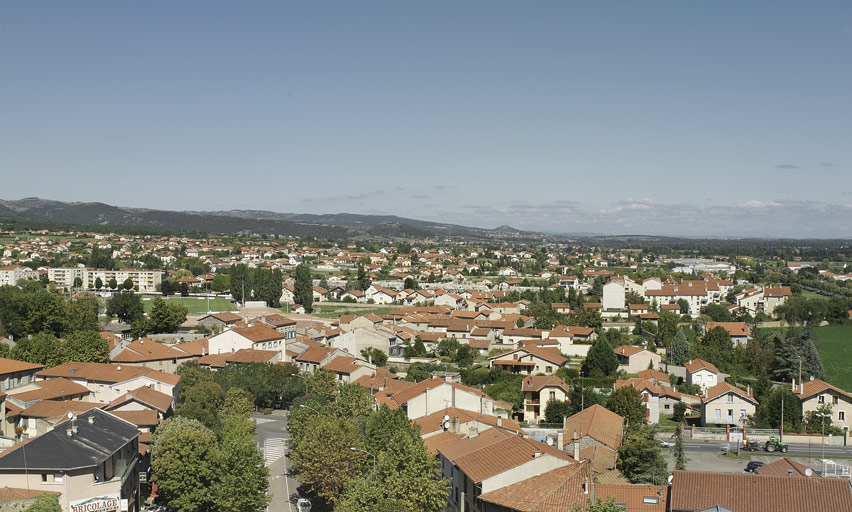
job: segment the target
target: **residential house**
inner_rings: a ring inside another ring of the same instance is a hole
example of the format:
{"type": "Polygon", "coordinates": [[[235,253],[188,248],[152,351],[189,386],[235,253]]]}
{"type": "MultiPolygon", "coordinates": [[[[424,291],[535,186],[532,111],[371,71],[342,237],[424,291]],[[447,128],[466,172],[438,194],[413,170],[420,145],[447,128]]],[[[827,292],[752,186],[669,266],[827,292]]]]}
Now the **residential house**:
{"type": "Polygon", "coordinates": [[[450,490],[447,510],[460,511],[481,512],[485,510],[479,497],[501,488],[548,472],[561,467],[575,464],[575,460],[557,448],[498,429],[492,428],[474,437],[461,439],[444,445],[438,451],[442,475],[450,481],[450,490]]]}
{"type": "Polygon", "coordinates": [[[562,379],[553,375],[549,376],[528,376],[522,381],[523,407],[523,419],[527,422],[537,422],[543,419],[546,409],[547,403],[551,400],[556,400],[563,401],[567,400],[570,390],[562,379]]]}
{"type": "Polygon", "coordinates": [[[217,354],[236,351],[242,349],[276,350],[283,353],[286,346],[286,335],[259,322],[250,326],[230,329],[209,338],[209,354],[217,354]]]}
{"type": "Polygon", "coordinates": [[[603,285],[602,309],[605,311],[615,310],[620,311],[624,309],[625,305],[625,288],[623,279],[613,279],[603,285]]]}
{"type": "Polygon", "coordinates": [[[198,325],[201,325],[217,332],[221,332],[227,327],[234,325],[244,320],[241,316],[230,312],[220,312],[218,313],[212,313],[204,316],[198,320],[198,325]]]}
{"type": "Polygon", "coordinates": [[[620,368],[629,373],[637,373],[642,370],[649,369],[656,369],[661,367],[661,355],[637,346],[623,345],[613,349],[619,361],[620,368]]]}
{"type": "Polygon", "coordinates": [[[450,407],[476,412],[488,415],[494,415],[495,401],[480,390],[437,378],[433,378],[422,381],[393,394],[390,398],[396,405],[404,410],[410,419],[416,419],[450,407]]]}
{"type": "Polygon", "coordinates": [[[0,391],[5,391],[25,385],[35,380],[35,374],[45,367],[42,365],[34,364],[0,357],[0,391]]]}
{"type": "Polygon", "coordinates": [[[489,367],[502,366],[504,370],[514,373],[520,373],[529,375],[539,373],[550,375],[554,373],[568,362],[568,358],[562,356],[558,348],[524,345],[523,347],[507,352],[498,354],[489,358],[489,367]]]}
{"type": "Polygon", "coordinates": [[[596,404],[566,419],[563,432],[566,443],[565,450],[572,453],[576,447],[579,451],[580,460],[590,460],[596,471],[600,472],[616,468],[617,449],[621,446],[624,436],[624,421],[621,416],[599,405],[596,404]]]}
{"type": "Polygon", "coordinates": [[[801,401],[803,415],[811,411],[816,411],[821,407],[828,405],[831,409],[832,423],[837,426],[847,429],[852,425],[852,394],[818,379],[795,385],[795,392],[801,401]]]}
{"type": "Polygon", "coordinates": [[[687,384],[697,384],[701,389],[705,393],[707,389],[716,385],[724,380],[723,374],[713,364],[701,359],[695,359],[689,361],[684,365],[686,370],[686,380],[687,384]]]}
{"type": "Polygon", "coordinates": [[[714,424],[719,425],[743,426],[747,417],[753,415],[758,403],[749,390],[743,390],[728,383],[723,382],[706,389],[701,405],[701,415],[702,425],[714,424]]]}
{"type": "Polygon", "coordinates": [[[513,433],[524,434],[518,422],[510,419],[492,415],[488,415],[453,407],[449,407],[426,416],[415,419],[414,422],[420,426],[421,437],[426,440],[445,432],[447,432],[464,437],[474,436],[490,428],[498,428],[513,433]]]}
{"type": "Polygon", "coordinates": [[[744,322],[711,322],[713,321],[705,323],[705,334],[709,332],[716,327],[720,327],[728,333],[734,346],[745,345],[751,338],[751,333],[748,324],[744,322]]]}
{"type": "Polygon", "coordinates": [[[118,510],[121,502],[126,499],[129,512],[137,512],[138,472],[146,470],[139,465],[139,432],[136,426],[107,412],[94,408],[55,425],[54,429],[10,449],[0,457],[0,480],[5,486],[50,492],[61,492],[60,503],[63,510],[118,510]],[[73,508],[84,504],[85,508],[73,508]]]}
{"type": "Polygon", "coordinates": [[[172,397],[172,407],[176,404],[179,393],[180,376],[147,368],[141,366],[114,364],[70,362],[48,369],[42,370],[36,374],[38,379],[47,379],[61,377],[85,386],[94,394],[92,400],[101,403],[109,403],[124,393],[143,387],[148,387],[172,397]]]}
{"type": "Polygon", "coordinates": [[[120,353],[111,358],[111,362],[130,365],[136,365],[171,373],[175,373],[179,364],[197,359],[195,354],[186,352],[180,349],[180,345],[171,346],[145,338],[141,338],[126,346],[120,353]]]}

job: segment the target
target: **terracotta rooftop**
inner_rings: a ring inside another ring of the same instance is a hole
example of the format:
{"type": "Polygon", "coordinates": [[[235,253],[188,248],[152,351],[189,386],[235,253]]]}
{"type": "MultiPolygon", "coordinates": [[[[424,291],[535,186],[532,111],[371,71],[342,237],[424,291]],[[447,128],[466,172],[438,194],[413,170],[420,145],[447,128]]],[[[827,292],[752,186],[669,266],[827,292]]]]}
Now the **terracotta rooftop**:
{"type": "Polygon", "coordinates": [[[297,357],[295,360],[299,362],[305,362],[319,364],[329,355],[337,349],[330,347],[321,346],[319,347],[311,347],[297,357]]]}
{"type": "Polygon", "coordinates": [[[707,333],[714,328],[719,327],[723,328],[730,336],[735,337],[750,336],[751,334],[749,326],[744,322],[707,322],[705,326],[707,333]]]}
{"type": "Polygon", "coordinates": [[[171,408],[173,401],[173,397],[164,393],[155,390],[146,386],[142,386],[129,392],[122,394],[105,407],[106,410],[115,409],[126,403],[133,401],[137,401],[162,413],[166,412],[171,408]]]}
{"type": "Polygon", "coordinates": [[[816,380],[806,382],[797,389],[797,394],[800,398],[805,399],[828,390],[832,390],[844,396],[852,397],[852,395],[848,392],[819,379],[814,379],[816,380]]]}
{"type": "Polygon", "coordinates": [[[285,335],[271,328],[264,325],[255,325],[251,327],[245,327],[233,330],[238,334],[248,339],[254,343],[258,343],[285,339],[285,335]]]}
{"type": "Polygon", "coordinates": [[[118,410],[108,411],[112,414],[124,420],[134,424],[138,427],[144,427],[157,426],[160,422],[157,411],[152,409],[148,409],[144,410],[134,410],[120,411],[118,410]]]}
{"type": "Polygon", "coordinates": [[[570,391],[568,387],[562,379],[556,376],[527,376],[522,382],[522,391],[526,391],[537,392],[546,387],[558,387],[566,393],[570,391]]]}
{"type": "Polygon", "coordinates": [[[128,345],[124,350],[111,359],[112,362],[119,363],[142,362],[164,360],[173,360],[192,356],[185,351],[145,338],[141,338],[128,345]]]}
{"type": "Polygon", "coordinates": [[[437,455],[439,449],[448,444],[460,440],[463,436],[448,431],[444,431],[432,436],[430,436],[424,439],[424,444],[427,450],[434,455],[437,455]]]}
{"type": "Polygon", "coordinates": [[[89,395],[91,392],[87,387],[63,378],[54,378],[31,383],[39,388],[34,390],[11,394],[8,396],[23,402],[28,402],[34,400],[44,400],[59,399],[81,395],[89,395]]]}
{"type": "Polygon", "coordinates": [[[689,361],[685,364],[686,372],[693,373],[702,369],[702,368],[707,369],[717,374],[721,373],[715,365],[701,359],[694,359],[689,361]]]}
{"type": "Polygon", "coordinates": [[[20,416],[29,417],[44,418],[50,420],[59,420],[65,417],[68,412],[79,413],[101,406],[96,402],[42,400],[25,409],[19,413],[20,416]]]}
{"type": "Polygon", "coordinates": [[[642,485],[596,484],[593,488],[595,501],[600,498],[604,501],[612,497],[616,506],[622,506],[626,512],[667,512],[668,486],[642,485]]]}
{"type": "Polygon", "coordinates": [[[15,373],[24,371],[41,370],[45,366],[31,363],[4,358],[0,358],[0,375],[15,373]]]}
{"type": "Polygon", "coordinates": [[[732,392],[756,404],[758,404],[754,397],[745,390],[732,385],[726,382],[722,382],[712,387],[707,389],[704,398],[704,402],[708,402],[718,397],[727,393],[732,392]]]}
{"type": "Polygon", "coordinates": [[[444,415],[449,415],[451,419],[458,418],[460,424],[462,424],[474,421],[507,430],[514,433],[524,433],[517,421],[505,418],[500,418],[499,420],[497,416],[483,414],[453,407],[449,407],[429,415],[418,418],[412,421],[420,426],[422,435],[442,430],[443,419],[444,415]]]}
{"type": "Polygon", "coordinates": [[[688,471],[674,471],[671,487],[670,506],[672,510],[696,511],[718,505],[740,512],[794,511],[803,512],[852,511],[852,495],[848,479],[816,478],[793,478],[785,476],[766,476],[743,473],[719,473],[688,471]]]}
{"type": "Polygon", "coordinates": [[[522,512],[560,512],[573,510],[576,505],[582,506],[592,495],[584,491],[591,489],[591,473],[589,464],[580,463],[563,466],[533,477],[500,488],[480,495],[479,500],[511,510],[522,512]]]}
{"type": "Polygon", "coordinates": [[[38,372],[37,376],[45,378],[56,377],[64,377],[70,379],[84,379],[88,381],[114,383],[123,382],[134,378],[145,377],[173,386],[180,382],[180,376],[139,366],[116,364],[69,362],[38,372]]]}
{"type": "Polygon", "coordinates": [[[811,470],[809,476],[807,473],[810,468],[791,459],[784,457],[760,467],[755,470],[756,474],[764,476],[786,476],[805,477],[820,477],[817,473],[811,470]]]}
{"type": "Polygon", "coordinates": [[[623,346],[616,347],[612,350],[618,355],[621,355],[629,357],[636,354],[646,350],[642,347],[627,345],[621,345],[623,346]]]}
{"type": "Polygon", "coordinates": [[[572,440],[575,430],[579,438],[588,436],[609,447],[614,448],[620,447],[623,439],[623,418],[617,414],[600,405],[596,404],[566,419],[565,423],[564,436],[566,444],[572,440]]]}
{"type": "MultiPolygon", "coordinates": [[[[488,478],[510,470],[528,462],[537,456],[550,456],[570,464],[575,462],[573,458],[561,450],[543,443],[517,435],[512,435],[503,439],[475,450],[455,459],[454,464],[469,478],[477,484],[488,478]]],[[[501,429],[488,429],[487,432],[501,429]]],[[[481,437],[483,433],[474,438],[481,437]]],[[[461,440],[462,443],[469,440],[461,440]]]]}

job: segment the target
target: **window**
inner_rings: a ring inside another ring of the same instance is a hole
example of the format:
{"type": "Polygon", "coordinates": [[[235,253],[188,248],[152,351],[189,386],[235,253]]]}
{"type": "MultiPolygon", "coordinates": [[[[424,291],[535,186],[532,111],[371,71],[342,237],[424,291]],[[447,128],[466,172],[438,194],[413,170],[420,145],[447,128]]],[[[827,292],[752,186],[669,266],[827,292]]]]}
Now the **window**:
{"type": "Polygon", "coordinates": [[[824,395],[820,395],[818,398],[818,403],[823,404],[825,403],[825,397],[824,395]]]}
{"type": "Polygon", "coordinates": [[[664,404],[664,408],[665,410],[669,410],[670,408],[670,404],[664,404]]]}
{"type": "Polygon", "coordinates": [[[657,497],[649,497],[645,496],[647,497],[643,497],[643,504],[658,504],[659,502],[659,498],[657,497]]]}
{"type": "Polygon", "coordinates": [[[729,392],[727,399],[728,397],[728,403],[733,403],[734,399],[734,395],[730,393],[729,392]]]}
{"type": "Polygon", "coordinates": [[[740,418],[745,418],[746,416],[746,410],[744,409],[740,409],[740,418]]]}
{"type": "Polygon", "coordinates": [[[700,375],[695,375],[694,378],[695,382],[702,382],[702,376],[700,375]]]}
{"type": "Polygon", "coordinates": [[[47,482],[48,480],[47,474],[43,474],[45,473],[41,474],[41,482],[47,482]]]}
{"type": "Polygon", "coordinates": [[[720,419],[721,417],[721,409],[715,409],[715,417],[716,419],[720,419]]]}
{"type": "Polygon", "coordinates": [[[54,475],[54,482],[57,483],[62,483],[63,481],[64,475],[60,473],[58,473],[54,475]]]}
{"type": "Polygon", "coordinates": [[[839,411],[838,414],[838,421],[845,421],[845,412],[843,411],[839,411]]]}
{"type": "Polygon", "coordinates": [[[832,397],[832,401],[833,405],[838,405],[839,401],[839,397],[835,395],[833,396],[832,397]]]}
{"type": "Polygon", "coordinates": [[[550,394],[550,400],[555,400],[556,396],[556,395],[555,391],[550,391],[549,396],[550,394]]]}
{"type": "Polygon", "coordinates": [[[733,409],[728,409],[727,412],[727,416],[729,420],[732,420],[733,418],[733,409]]]}

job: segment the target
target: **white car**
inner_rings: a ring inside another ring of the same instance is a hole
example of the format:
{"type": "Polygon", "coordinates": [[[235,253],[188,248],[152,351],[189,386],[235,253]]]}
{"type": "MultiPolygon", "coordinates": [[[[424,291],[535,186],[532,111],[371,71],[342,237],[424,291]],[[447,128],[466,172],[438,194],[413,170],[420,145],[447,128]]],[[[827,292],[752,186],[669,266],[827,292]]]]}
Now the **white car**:
{"type": "Polygon", "coordinates": [[[312,506],[310,500],[306,498],[299,498],[296,505],[298,512],[309,512],[312,506]]]}

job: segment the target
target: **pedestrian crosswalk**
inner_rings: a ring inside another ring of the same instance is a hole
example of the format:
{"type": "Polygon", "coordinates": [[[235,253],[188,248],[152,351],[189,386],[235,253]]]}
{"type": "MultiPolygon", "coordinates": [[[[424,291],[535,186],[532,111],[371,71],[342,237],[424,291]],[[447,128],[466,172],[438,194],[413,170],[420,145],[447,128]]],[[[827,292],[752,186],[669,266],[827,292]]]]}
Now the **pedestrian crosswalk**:
{"type": "Polygon", "coordinates": [[[265,465],[268,466],[284,456],[286,441],[284,438],[269,438],[264,441],[263,450],[265,465]]]}

